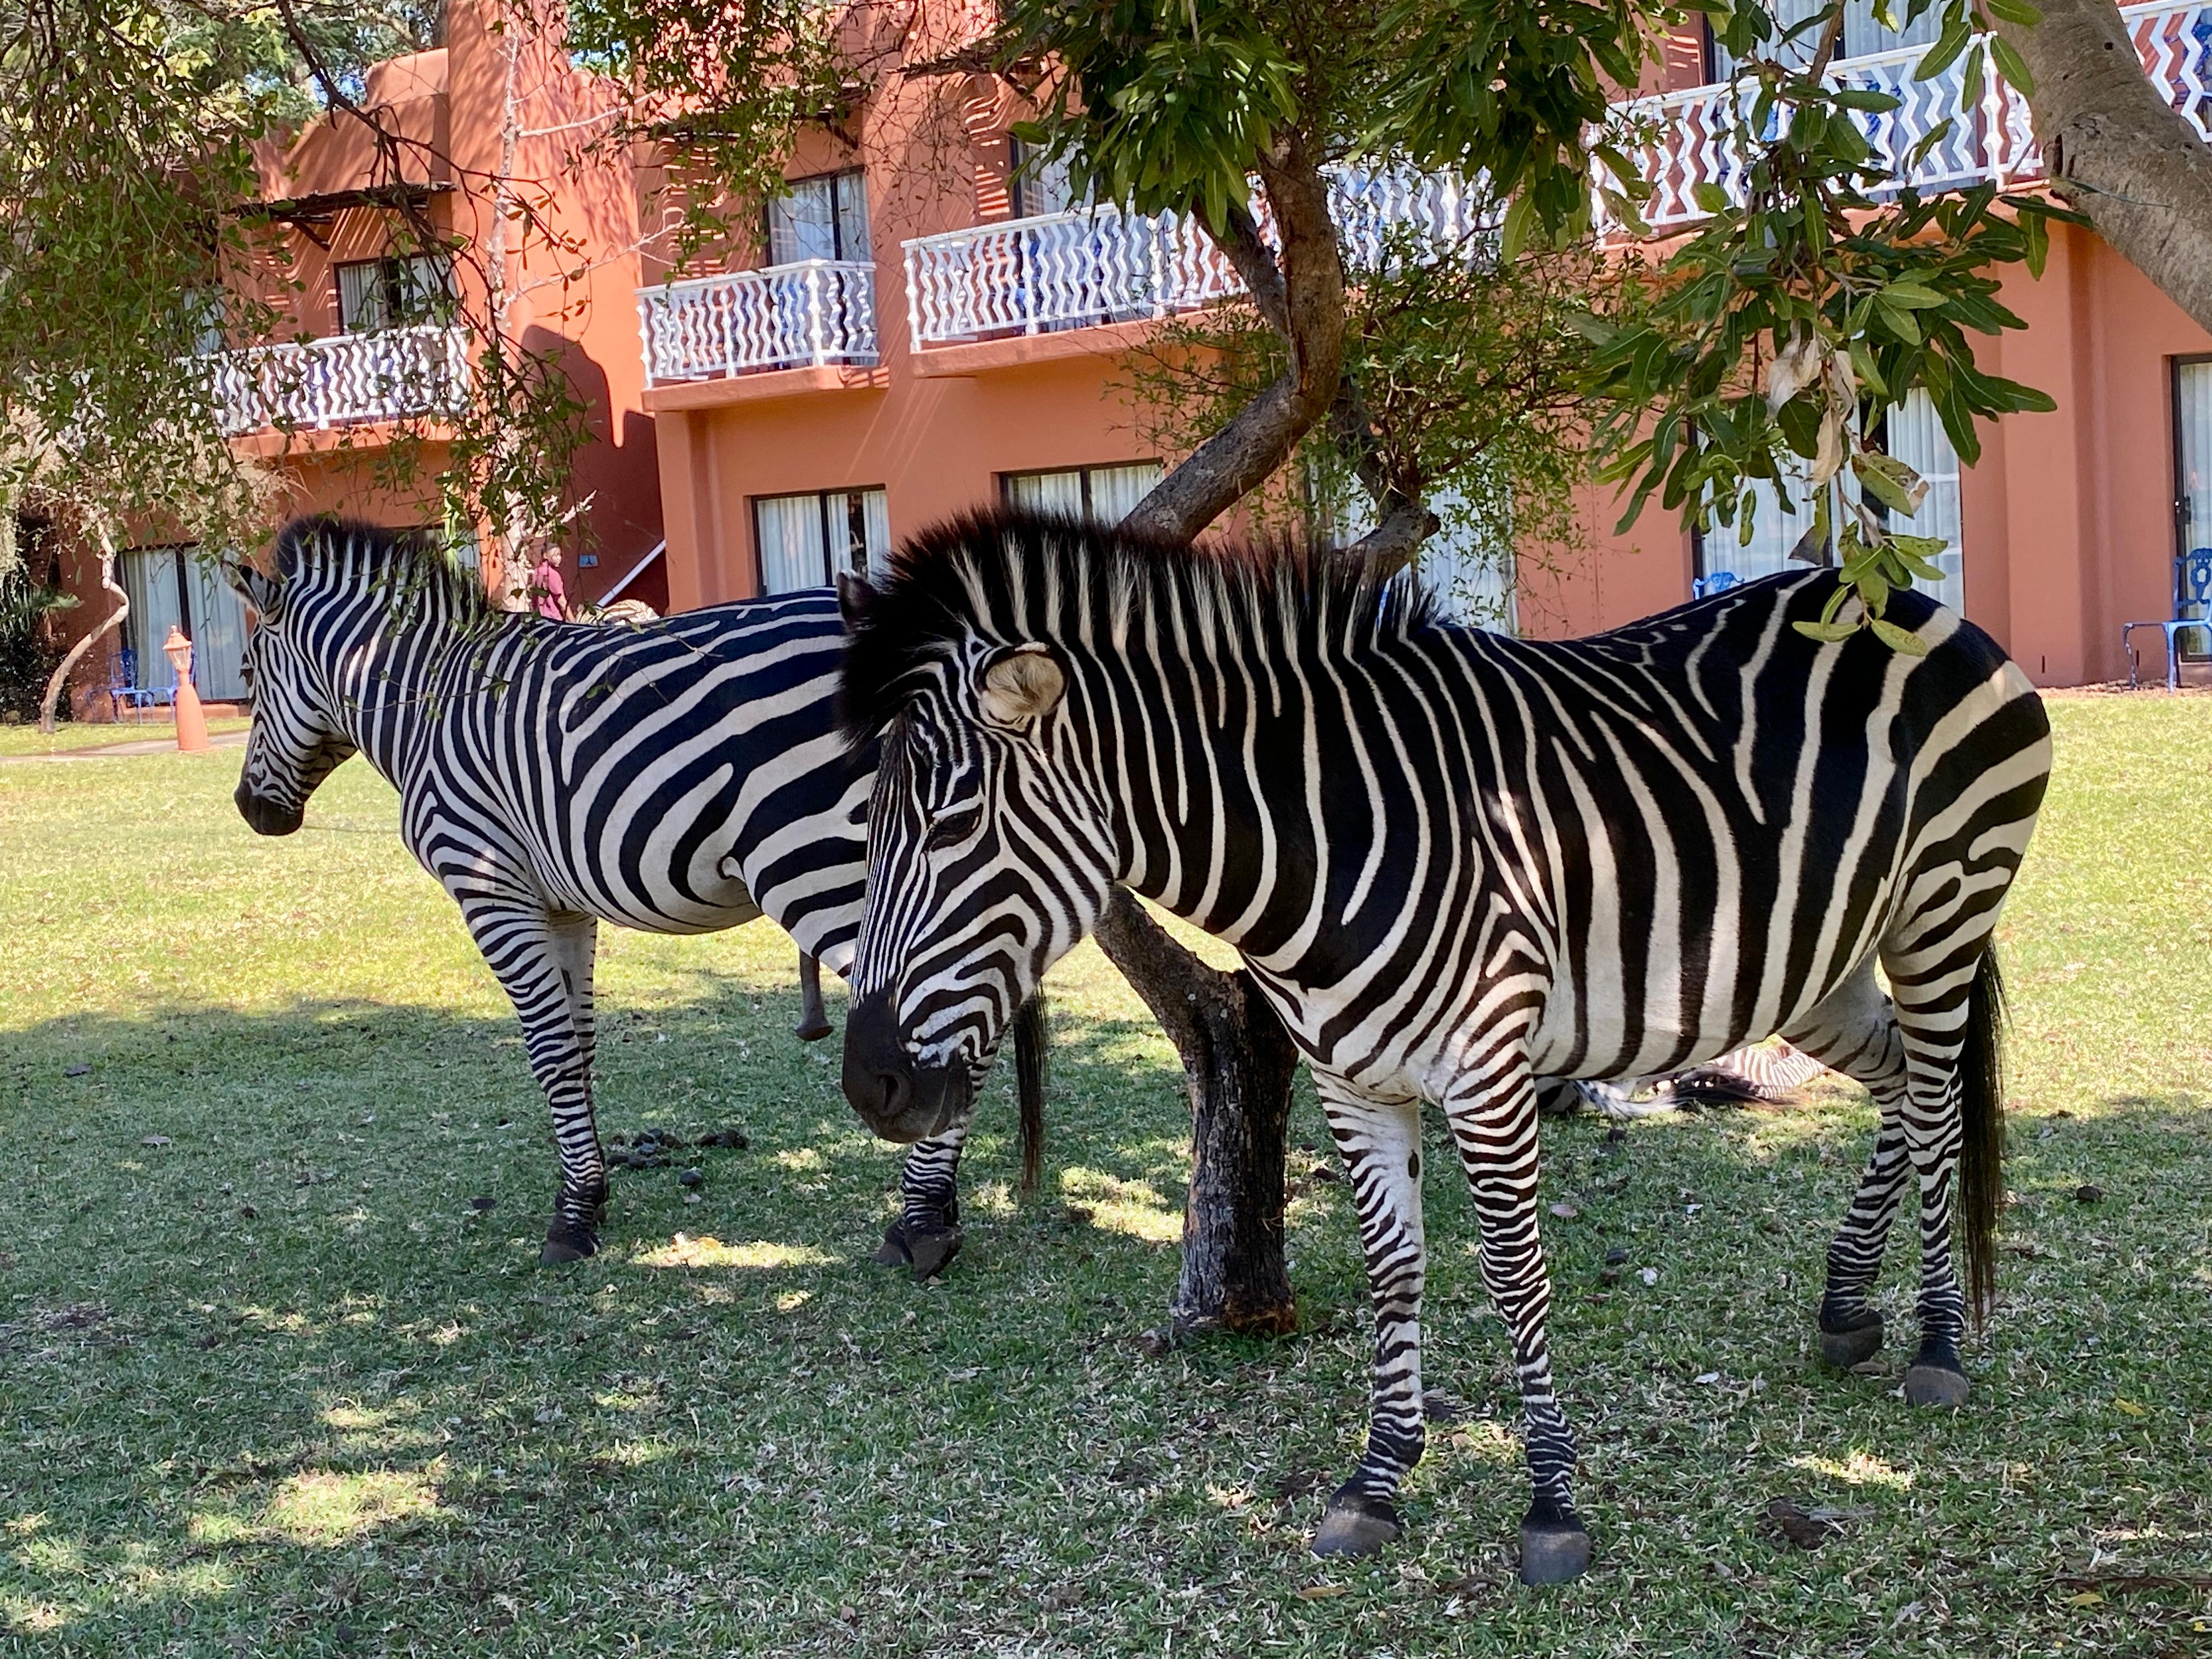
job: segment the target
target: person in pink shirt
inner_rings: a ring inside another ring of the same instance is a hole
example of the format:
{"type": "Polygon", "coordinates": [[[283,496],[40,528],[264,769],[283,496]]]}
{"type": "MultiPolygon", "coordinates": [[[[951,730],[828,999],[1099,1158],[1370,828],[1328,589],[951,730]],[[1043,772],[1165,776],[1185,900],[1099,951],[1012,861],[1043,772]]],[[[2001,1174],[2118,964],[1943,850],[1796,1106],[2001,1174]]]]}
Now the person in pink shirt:
{"type": "Polygon", "coordinates": [[[564,586],[560,570],[561,555],[557,547],[548,547],[533,569],[531,577],[530,595],[538,613],[551,620],[566,620],[568,616],[564,586]]]}

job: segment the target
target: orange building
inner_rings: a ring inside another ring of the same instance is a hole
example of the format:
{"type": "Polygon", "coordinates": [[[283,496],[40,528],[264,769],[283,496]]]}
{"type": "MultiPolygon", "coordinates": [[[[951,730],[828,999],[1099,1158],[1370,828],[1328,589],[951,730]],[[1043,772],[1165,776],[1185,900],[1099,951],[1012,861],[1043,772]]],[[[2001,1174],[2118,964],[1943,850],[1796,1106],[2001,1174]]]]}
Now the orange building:
{"type": "MultiPolygon", "coordinates": [[[[544,137],[514,171],[539,179],[571,247],[516,258],[528,330],[560,345],[595,426],[578,470],[581,599],[621,591],[676,610],[829,580],[836,569],[878,563],[898,538],[950,513],[996,498],[1118,516],[1173,459],[1151,448],[1132,399],[1133,358],[1167,317],[1233,292],[1234,274],[1192,224],[1073,204],[1064,179],[1024,161],[1007,129],[1022,114],[997,81],[903,80],[891,65],[842,114],[795,136],[787,198],[731,216],[720,262],[672,271],[647,221],[658,173],[579,183],[544,137]]],[[[2057,228],[2044,278],[2008,276],[2002,297],[2030,326],[1978,347],[1985,367],[2050,392],[2058,410],[1990,425],[1978,464],[1961,469],[1923,399],[1893,414],[1884,441],[1932,482],[1918,526],[1951,537],[1944,595],[2006,644],[2039,683],[2057,686],[2125,677],[2122,624],[2172,615],[2178,554],[2212,538],[2212,339],[2091,233],[2057,228]]],[[[369,94],[451,161],[374,194],[364,137],[341,119],[320,121],[270,158],[265,217],[292,240],[301,346],[331,373],[279,435],[252,392],[255,349],[230,353],[241,441],[279,458],[290,509],[339,505],[393,522],[432,522],[431,503],[368,488],[358,463],[378,444],[381,361],[433,365],[413,386],[467,372],[475,347],[437,312],[436,295],[482,276],[422,269],[393,241],[395,188],[482,248],[502,128],[504,50],[457,4],[447,46],[378,67],[369,94]]],[[[1486,614],[1539,635],[1591,632],[1682,602],[1701,580],[1777,569],[1800,529],[1767,501],[1745,546],[1732,530],[1707,547],[1656,507],[1627,534],[1612,532],[1613,503],[1590,492],[1588,546],[1566,554],[1530,549],[1513,574],[1452,546],[1425,549],[1425,567],[1486,614]]],[[[1921,42],[1882,29],[1869,0],[1852,0],[1838,77],[1899,94],[1903,108],[1863,119],[1876,147],[1900,157],[1947,119],[1916,179],[1929,188],[2041,177],[2025,106],[1999,82],[1970,103],[1960,70],[1914,82],[1921,42]]],[[[1642,104],[1654,122],[1639,163],[1657,190],[1647,217],[1662,234],[1694,220],[1696,185],[1733,186],[1726,65],[1707,40],[1676,40],[1642,104]]],[[[2148,75],[2200,128],[2212,133],[2212,5],[2136,6],[2126,14],[2148,75]]],[[[1445,180],[1345,175],[1336,191],[1340,221],[1354,240],[1394,222],[1455,234],[1468,208],[1445,180]]],[[[537,42],[526,132],[572,132],[609,110],[613,91],[537,42]]],[[[973,7],[921,6],[900,51],[914,62],[940,53],[975,25],[973,7]]],[[[210,593],[211,640],[237,626],[210,593]]],[[[173,574],[188,613],[200,589],[180,565],[173,574]]],[[[2139,635],[2155,677],[2159,636],[2139,635]]]]}

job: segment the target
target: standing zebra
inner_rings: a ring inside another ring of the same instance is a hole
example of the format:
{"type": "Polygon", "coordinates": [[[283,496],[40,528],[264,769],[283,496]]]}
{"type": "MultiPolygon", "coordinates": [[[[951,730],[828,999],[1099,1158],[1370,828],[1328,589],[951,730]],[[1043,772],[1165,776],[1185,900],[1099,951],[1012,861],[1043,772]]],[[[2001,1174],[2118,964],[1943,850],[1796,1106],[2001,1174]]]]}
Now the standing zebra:
{"type": "MultiPolygon", "coordinates": [[[[592,1110],[593,959],[598,921],[663,934],[716,932],[768,914],[798,940],[806,1028],[825,1032],[816,959],[843,970],[860,922],[872,753],[850,751],[836,730],[835,696],[845,632],[828,591],[703,610],[645,628],[578,626],[501,611],[425,538],[328,520],[301,520],[278,538],[275,575],[234,568],[232,580],[260,617],[245,653],[255,714],[235,802],[249,825],[264,836],[296,831],[313,789],[356,751],[400,791],[405,844],[459,905],[466,927],[520,1017],[530,1064],[550,1107],[562,1181],[542,1255],[549,1265],[592,1255],[609,1187],[592,1110]]],[[[958,1248],[956,1165],[969,1127],[963,1118],[909,1153],[885,1251],[927,1277],[958,1248]]],[[[1042,1065],[1024,1042],[1021,1115],[1026,1175],[1034,1176],[1042,1065]]]]}
{"type": "Polygon", "coordinates": [[[1528,642],[1446,624],[1416,589],[1345,559],[1262,550],[1218,554],[1034,516],[1000,514],[939,526],[902,550],[884,591],[848,580],[848,729],[884,743],[870,818],[871,877],[845,1038],[845,1091],[866,1121],[893,1140],[933,1133],[960,1113],[1009,1016],[1048,966],[1085,936],[1117,879],[1238,947],[1308,1059],[1354,1193],[1377,1319],[1373,1409],[1366,1455],[1333,1498],[1313,1547],[1322,1555],[1370,1552],[1398,1535],[1395,1491],[1422,1451],[1420,1102],[1439,1102],[1476,1200],[1483,1274],[1512,1338],[1534,1491],[1522,1532],[1522,1577],[1549,1583],[1582,1571],[1590,1547],[1572,1502],[1573,1439],[1553,1385],[1538,1201],[1537,1078],[1628,1078],[1681,1069],[1775,1032],[1869,1088],[1882,1117],[1870,1164],[1829,1254],[1820,1348],[1844,1364],[1872,1355],[1883,1334],[1869,1296],[1890,1220],[1909,1183],[1918,1192],[1921,1339],[1905,1390],[1917,1403],[1961,1401],[1963,1297],[1951,1262],[1953,1171],[1976,1310],[1988,1300],[2002,1141],[1994,926],[2046,785],[2049,728],[2029,682],[1984,634],[1920,594],[1897,593],[1887,615],[1929,647],[1915,659],[1863,635],[1823,645],[1790,625],[1818,616],[1833,572],[1779,576],[1580,642],[1528,642]]]}

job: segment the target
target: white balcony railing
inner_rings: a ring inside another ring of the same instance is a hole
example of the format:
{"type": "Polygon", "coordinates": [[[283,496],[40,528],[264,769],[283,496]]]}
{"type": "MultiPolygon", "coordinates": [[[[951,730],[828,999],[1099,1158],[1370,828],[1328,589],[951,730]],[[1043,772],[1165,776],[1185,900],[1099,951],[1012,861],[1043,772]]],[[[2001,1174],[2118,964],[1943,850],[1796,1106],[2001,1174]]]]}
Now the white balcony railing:
{"type": "MultiPolygon", "coordinates": [[[[1013,334],[1030,334],[1152,318],[1191,310],[1241,291],[1242,284],[1228,260],[1193,221],[1172,212],[1140,216],[1104,204],[1095,209],[1003,222],[908,240],[903,245],[911,339],[917,349],[1013,334]]],[[[1403,233],[1437,251],[1474,246],[1491,228],[1484,203],[1449,176],[1346,172],[1331,176],[1331,208],[1352,264],[1371,269],[1400,253],[1403,233]]]]}
{"type": "MultiPolygon", "coordinates": [[[[1948,120],[1949,127],[1909,174],[1909,181],[1924,190],[1956,189],[1989,179],[2002,185],[2036,181],[2044,175],[2026,101],[1990,68],[1978,99],[1968,101],[1963,58],[1926,82],[1913,79],[1914,70],[1927,48],[1911,47],[1841,61],[1828,71],[1832,83],[1888,93],[1903,100],[1893,112],[1852,113],[1876,154],[1900,169],[1917,145],[1948,120]]],[[[1656,230],[1685,226],[1706,216],[1693,195],[1699,185],[1717,185],[1738,205],[1744,200],[1745,161],[1736,139],[1755,95],[1749,82],[1713,85],[1623,104],[1618,112],[1644,131],[1644,142],[1627,146],[1628,157],[1655,189],[1642,211],[1645,223],[1656,230]]],[[[2212,137],[2212,3],[2188,1],[2128,6],[2122,14],[2149,79],[2203,137],[2212,137]]]]}
{"type": "Polygon", "coordinates": [[[273,426],[316,430],[353,422],[401,420],[456,410],[466,395],[468,384],[467,331],[462,326],[422,325],[223,352],[209,359],[222,426],[232,436],[273,426]]]}
{"type": "Polygon", "coordinates": [[[648,386],[813,365],[875,365],[878,351],[872,264],[815,259],[753,270],[701,277],[638,290],[637,297],[648,386]]]}

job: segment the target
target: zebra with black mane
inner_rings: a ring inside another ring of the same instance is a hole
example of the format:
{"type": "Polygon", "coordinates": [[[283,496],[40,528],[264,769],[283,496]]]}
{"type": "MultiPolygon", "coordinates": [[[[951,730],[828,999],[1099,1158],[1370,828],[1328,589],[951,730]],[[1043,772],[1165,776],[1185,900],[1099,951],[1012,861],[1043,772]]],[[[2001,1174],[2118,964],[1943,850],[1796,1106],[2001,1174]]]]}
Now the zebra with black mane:
{"type": "MultiPolygon", "coordinates": [[[[230,579],[258,615],[244,656],[254,714],[235,803],[250,827],[266,836],[295,832],[313,789],[357,752],[399,791],[404,843],[449,894],[520,1018],[529,1063],[550,1109],[562,1181],[542,1256],[550,1265],[594,1254],[609,1182],[592,1108],[594,949],[599,921],[659,934],[716,932],[767,914],[798,941],[808,1027],[826,1034],[815,963],[846,969],[861,913],[872,752],[849,749],[835,726],[835,696],[845,633],[829,590],[705,609],[641,627],[577,625],[503,611],[428,538],[323,518],[289,526],[275,544],[275,574],[233,566],[230,579]]],[[[964,1118],[911,1151],[902,1174],[903,1211],[887,1235],[884,1255],[933,1273],[958,1247],[956,1166],[969,1128],[964,1118]]],[[[1025,1179],[1035,1179],[1042,1085],[1042,1026],[1032,1012],[1018,1042],[1025,1179]]]]}
{"type": "Polygon", "coordinates": [[[1894,593],[1886,616],[1926,648],[1902,655],[1867,632],[1823,643],[1792,626],[1818,617],[1836,573],[1784,574],[1586,641],[1530,642],[1448,624],[1415,586],[1346,557],[1282,549],[1206,550],[1045,518],[1003,513],[953,521],[905,546],[883,588],[847,579],[846,722],[856,744],[883,743],[869,823],[871,875],[845,1036],[845,1091],[863,1119],[892,1140],[931,1135],[959,1116],[1014,1009],[1093,925],[1116,881],[1237,947],[1309,1061],[1356,1201],[1377,1324],[1370,1434],[1357,1470],[1334,1494],[1312,1547],[1321,1554],[1367,1553],[1399,1535],[1395,1490],[1423,1450],[1421,1103],[1439,1103],[1479,1215],[1480,1267],[1513,1345],[1534,1494],[1521,1531],[1522,1577],[1548,1583],[1583,1571],[1590,1542],[1573,1503],[1574,1443],[1553,1383],[1538,1198],[1538,1079],[1630,1079],[1683,1070],[1775,1033],[1869,1088],[1881,1115],[1873,1153],[1830,1252],[1818,1323],[1823,1355],[1844,1364],[1871,1357],[1884,1338],[1869,1293],[1893,1213],[1914,1193],[1920,1243],[1919,1340],[1905,1390],[1916,1403],[1958,1404],[1968,1392],[1960,1351],[1966,1301],[1952,1261],[1955,1218],[1976,1311],[1990,1299],[2002,1142],[1996,919],[2028,842],[2050,769],[2048,724],[2030,682],[1986,635],[1919,593],[1894,593]]]}

